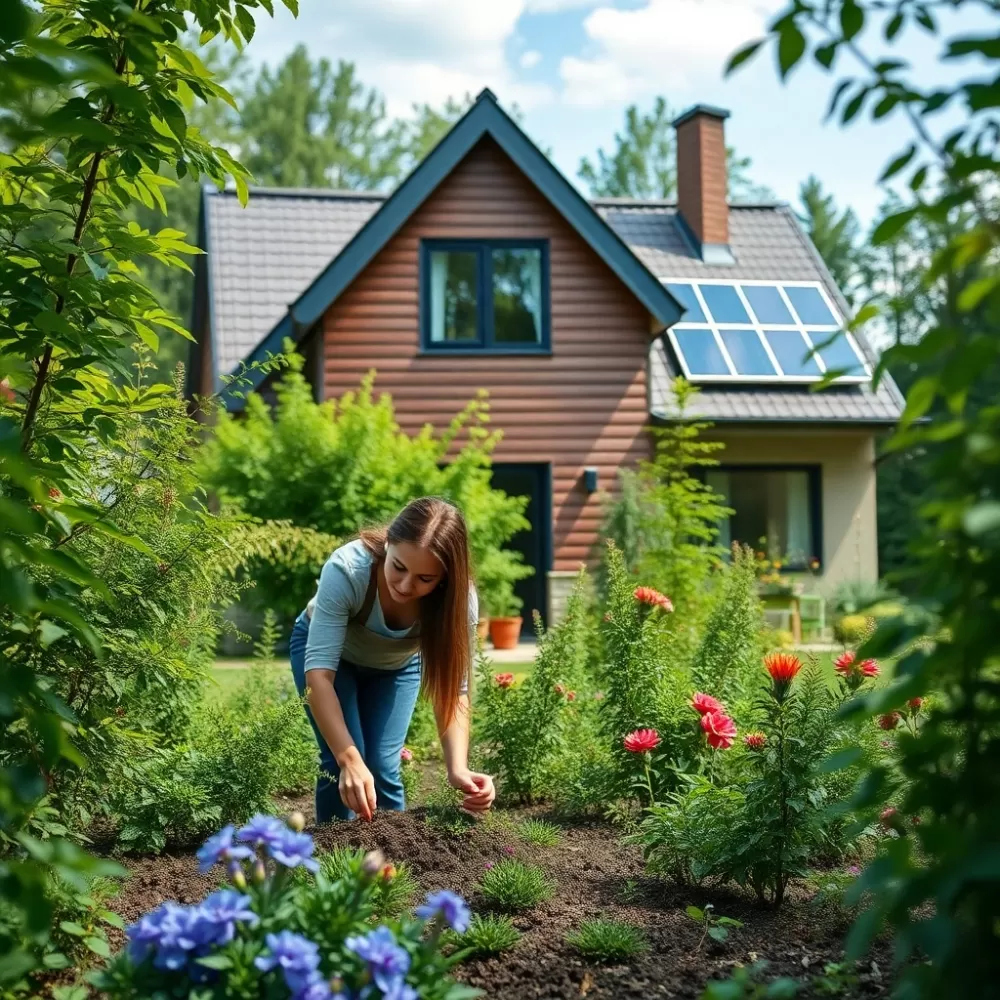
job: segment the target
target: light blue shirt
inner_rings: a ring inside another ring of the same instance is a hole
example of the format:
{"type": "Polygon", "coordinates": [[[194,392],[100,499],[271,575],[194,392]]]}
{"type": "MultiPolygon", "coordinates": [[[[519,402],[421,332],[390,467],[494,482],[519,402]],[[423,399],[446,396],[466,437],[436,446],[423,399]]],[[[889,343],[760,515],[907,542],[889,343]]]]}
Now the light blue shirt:
{"type": "MultiPolygon", "coordinates": [[[[336,549],[323,567],[315,596],[309,603],[307,611],[311,616],[305,656],[305,671],[316,669],[336,670],[342,658],[357,665],[377,669],[397,670],[406,665],[414,657],[404,646],[402,656],[384,643],[373,643],[370,634],[390,639],[404,640],[415,633],[417,625],[400,631],[387,627],[377,590],[369,617],[363,628],[351,627],[351,619],[360,612],[364,604],[371,576],[373,557],[361,540],[355,540],[336,549]]],[[[478,598],[474,588],[470,587],[469,600],[469,638],[472,663],[477,652],[478,598]]],[[[463,694],[467,689],[467,679],[462,686],[463,694]]]]}

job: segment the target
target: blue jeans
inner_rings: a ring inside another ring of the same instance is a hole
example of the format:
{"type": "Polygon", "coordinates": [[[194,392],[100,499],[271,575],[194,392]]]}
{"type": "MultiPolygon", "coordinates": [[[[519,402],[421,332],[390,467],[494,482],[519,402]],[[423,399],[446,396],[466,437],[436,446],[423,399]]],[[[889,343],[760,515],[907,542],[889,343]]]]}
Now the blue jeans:
{"type": "MultiPolygon", "coordinates": [[[[420,658],[418,654],[399,670],[371,669],[342,660],[336,671],[334,686],[349,733],[374,778],[378,807],[393,810],[404,810],[405,798],[401,774],[401,754],[419,693],[421,674],[420,658]]],[[[305,710],[316,738],[320,753],[320,774],[317,780],[315,804],[317,822],[329,822],[336,818],[347,820],[355,818],[355,814],[343,804],[339,792],[339,769],[333,754],[319,730],[307,705],[305,710]]],[[[300,696],[304,695],[306,686],[304,663],[310,619],[303,612],[295,622],[289,644],[289,651],[293,677],[300,696]]]]}

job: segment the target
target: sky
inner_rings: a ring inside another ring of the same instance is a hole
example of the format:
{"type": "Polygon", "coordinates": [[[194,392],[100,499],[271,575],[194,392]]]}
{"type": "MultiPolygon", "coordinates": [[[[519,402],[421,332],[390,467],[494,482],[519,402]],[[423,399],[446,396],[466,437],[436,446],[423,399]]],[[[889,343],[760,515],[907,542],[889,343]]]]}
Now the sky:
{"type": "MultiPolygon", "coordinates": [[[[722,70],[733,52],[760,35],[786,0],[301,0],[297,20],[277,4],[274,21],[262,13],[247,55],[252,63],[274,65],[301,42],[313,56],[355,61],[360,79],[384,93],[390,114],[408,116],[414,102],[440,103],[490,86],[504,107],[519,106],[527,133],[551,151],[555,164],[574,182],[581,157],[609,149],[631,103],[648,110],[660,94],[678,111],[700,102],[728,109],[727,141],[754,162],[749,175],[787,201],[796,204],[800,182],[815,173],[840,204],[851,206],[868,225],[885,195],[876,182],[886,164],[911,141],[910,125],[899,115],[878,123],[860,122],[846,128],[823,121],[831,91],[840,77],[858,70],[839,61],[832,77],[810,63],[781,83],[770,50],[726,80],[722,70]]],[[[938,63],[942,41],[910,27],[894,52],[908,59],[920,84],[947,78],[950,69],[938,63]]],[[[986,27],[969,14],[942,25],[946,33],[986,27]]],[[[874,32],[868,50],[883,55],[874,32]]],[[[947,112],[936,128],[947,125],[947,112]]]]}

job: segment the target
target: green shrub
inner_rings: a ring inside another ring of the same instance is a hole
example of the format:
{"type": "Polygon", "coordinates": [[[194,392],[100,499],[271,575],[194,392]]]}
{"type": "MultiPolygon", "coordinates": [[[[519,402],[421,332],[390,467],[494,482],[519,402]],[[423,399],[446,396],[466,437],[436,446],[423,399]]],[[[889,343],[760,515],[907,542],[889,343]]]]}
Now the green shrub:
{"type": "Polygon", "coordinates": [[[538,649],[532,670],[520,685],[510,685],[504,674],[495,674],[491,663],[485,656],[480,658],[475,736],[486,766],[493,769],[502,791],[516,800],[530,801],[543,790],[545,773],[560,748],[568,698],[578,698],[579,693],[567,688],[567,678],[580,675],[587,623],[584,609],[586,580],[581,573],[568,600],[565,616],[547,631],[542,628],[540,616],[535,617],[538,649]]]}
{"type": "Polygon", "coordinates": [[[459,946],[472,957],[485,957],[497,955],[513,947],[521,938],[520,932],[514,927],[510,916],[491,914],[482,915],[477,913],[472,916],[469,929],[458,938],[459,946]]]}
{"type": "MultiPolygon", "coordinates": [[[[502,435],[487,429],[489,409],[484,392],[477,395],[447,426],[436,431],[428,426],[412,436],[399,430],[391,398],[385,394],[375,397],[373,372],[363,378],[357,391],[317,404],[302,372],[303,358],[291,355],[291,368],[275,383],[276,405],[273,409],[257,394],[250,395],[243,417],[221,414],[212,437],[202,449],[200,466],[204,484],[243,511],[265,521],[282,521],[343,540],[369,524],[390,519],[417,495],[439,495],[456,503],[465,513],[475,570],[487,581],[520,578],[526,569],[520,555],[503,548],[514,534],[529,527],[523,515],[528,498],[512,497],[490,487],[490,457],[502,435]]],[[[319,569],[329,550],[320,559],[285,561],[270,556],[254,561],[247,574],[257,583],[252,600],[278,611],[283,621],[290,621],[313,594],[319,569]]]]}
{"type": "Polygon", "coordinates": [[[547,878],[543,869],[535,865],[526,864],[515,859],[503,859],[485,873],[480,881],[480,891],[487,900],[499,909],[518,912],[527,910],[551,896],[553,889],[547,878]]]}
{"type": "Polygon", "coordinates": [[[537,846],[547,847],[557,846],[561,839],[562,833],[561,829],[554,824],[541,820],[529,819],[522,822],[518,828],[519,835],[526,841],[537,846]]]}
{"type": "MultiPolygon", "coordinates": [[[[419,886],[407,863],[393,864],[387,862],[371,883],[371,904],[375,918],[381,920],[397,918],[410,909],[419,890],[419,886]]],[[[325,879],[332,881],[359,879],[362,875],[362,868],[366,855],[365,850],[347,847],[338,847],[318,857],[320,872],[325,879]]]]}
{"type": "Polygon", "coordinates": [[[567,943],[574,947],[586,958],[600,962],[623,961],[647,949],[645,937],[640,929],[623,921],[603,918],[594,918],[582,921],[578,929],[566,936],[567,943]]]}

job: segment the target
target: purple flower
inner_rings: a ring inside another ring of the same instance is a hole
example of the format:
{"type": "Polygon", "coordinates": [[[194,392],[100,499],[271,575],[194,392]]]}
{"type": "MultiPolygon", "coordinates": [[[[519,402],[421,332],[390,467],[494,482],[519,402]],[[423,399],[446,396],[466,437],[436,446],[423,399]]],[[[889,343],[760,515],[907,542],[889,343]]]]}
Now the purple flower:
{"type": "Polygon", "coordinates": [[[171,903],[165,903],[144,915],[136,922],[127,927],[126,934],[129,943],[127,949],[130,960],[137,965],[141,964],[159,944],[163,933],[161,925],[169,907],[178,905],[171,903]]]}
{"type": "Polygon", "coordinates": [[[345,947],[356,954],[367,963],[370,975],[387,1000],[411,1000],[415,994],[409,995],[402,989],[405,985],[402,981],[408,971],[410,963],[410,955],[397,943],[393,933],[388,927],[380,926],[366,935],[354,935],[346,939],[345,947]]]}
{"type": "Polygon", "coordinates": [[[249,847],[233,845],[233,837],[235,829],[234,825],[228,825],[216,834],[209,838],[196,854],[199,864],[199,871],[203,874],[207,873],[215,864],[225,860],[233,860],[252,857],[253,853],[249,847]]]}
{"type": "Polygon", "coordinates": [[[160,969],[177,970],[183,968],[193,954],[199,952],[209,944],[212,936],[211,929],[202,918],[200,911],[195,907],[186,907],[175,903],[169,902],[162,905],[163,912],[159,923],[160,933],[153,965],[160,969]]]}
{"type": "Polygon", "coordinates": [[[516,852],[514,847],[510,845],[504,845],[502,848],[502,852],[509,857],[513,857],[516,852]]]}
{"type": "Polygon", "coordinates": [[[272,857],[281,864],[289,868],[301,866],[314,873],[319,870],[319,863],[312,856],[314,849],[314,843],[312,837],[307,834],[286,830],[280,841],[269,845],[269,852],[272,857]]]}
{"type": "Polygon", "coordinates": [[[425,903],[415,909],[415,915],[424,920],[432,920],[440,916],[449,927],[457,933],[464,933],[468,928],[470,920],[470,909],[462,897],[448,890],[442,890],[428,894],[425,903]]]}
{"type": "Polygon", "coordinates": [[[495,867],[495,863],[492,861],[486,861],[484,867],[486,871],[490,870],[495,867]]]}
{"type": "Polygon", "coordinates": [[[294,994],[310,986],[315,980],[314,974],[319,966],[318,946],[301,935],[288,931],[283,931],[277,934],[267,934],[266,941],[269,952],[257,957],[253,962],[260,971],[269,971],[276,967],[281,967],[286,983],[294,994]]]}
{"type": "Polygon", "coordinates": [[[203,901],[200,908],[202,919],[216,927],[216,935],[213,943],[225,944],[232,940],[235,932],[235,923],[241,921],[253,926],[259,922],[258,915],[251,910],[251,897],[230,889],[223,889],[212,894],[203,901]]]}
{"type": "Polygon", "coordinates": [[[856,877],[861,874],[861,870],[859,866],[855,865],[848,866],[847,873],[856,877]]]}
{"type": "Polygon", "coordinates": [[[264,844],[271,847],[282,842],[289,831],[287,827],[275,817],[257,814],[243,827],[235,834],[238,840],[249,842],[257,846],[264,844]]]}

